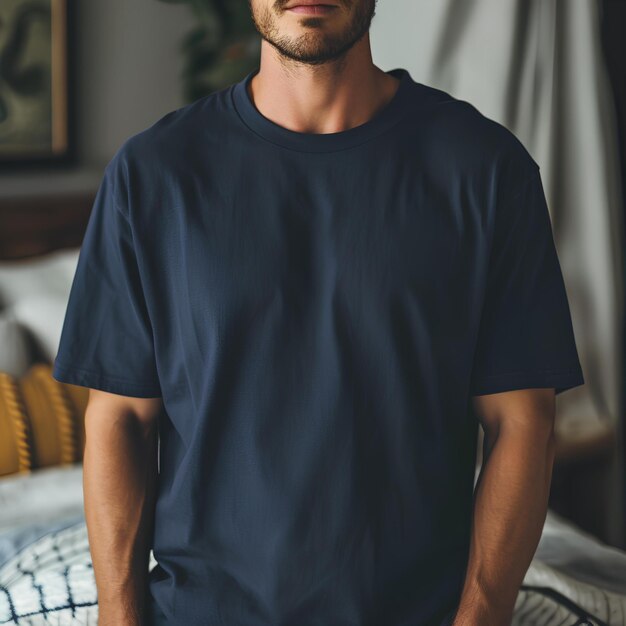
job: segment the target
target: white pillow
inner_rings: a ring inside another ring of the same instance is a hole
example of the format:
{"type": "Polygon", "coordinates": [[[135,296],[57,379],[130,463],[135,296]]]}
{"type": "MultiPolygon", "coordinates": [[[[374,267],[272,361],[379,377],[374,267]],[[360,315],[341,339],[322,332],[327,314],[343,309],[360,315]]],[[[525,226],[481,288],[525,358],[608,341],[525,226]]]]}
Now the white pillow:
{"type": "Polygon", "coordinates": [[[73,278],[78,260],[79,248],[67,248],[45,255],[14,261],[0,261],[0,305],[8,308],[23,299],[35,296],[60,298],[67,301],[73,278]]]}
{"type": "Polygon", "coordinates": [[[69,295],[78,260],[80,248],[68,248],[30,259],[0,262],[0,306],[4,305],[4,313],[9,321],[5,323],[6,330],[4,334],[0,333],[0,359],[3,354],[9,355],[2,359],[8,361],[7,371],[19,375],[25,371],[24,357],[29,364],[34,356],[18,347],[23,343],[28,346],[26,331],[30,333],[40,349],[44,357],[52,361],[56,355],[69,295]],[[16,320],[22,328],[22,336],[14,332],[16,320]]]}
{"type": "Polygon", "coordinates": [[[11,307],[12,313],[19,321],[22,327],[31,334],[44,357],[50,362],[54,359],[58,348],[62,327],[67,306],[67,299],[49,294],[47,295],[35,295],[21,299],[11,307]]]}

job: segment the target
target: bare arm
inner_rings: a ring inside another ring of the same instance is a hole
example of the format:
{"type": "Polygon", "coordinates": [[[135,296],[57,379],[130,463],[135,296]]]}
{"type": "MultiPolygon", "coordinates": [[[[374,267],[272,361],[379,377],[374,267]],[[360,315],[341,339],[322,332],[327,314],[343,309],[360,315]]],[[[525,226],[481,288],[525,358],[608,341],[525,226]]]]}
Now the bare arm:
{"type": "Polygon", "coordinates": [[[157,452],[156,419],[162,407],[162,398],[133,398],[91,389],[85,419],[86,438],[83,465],[83,486],[87,529],[98,595],[99,626],[133,626],[142,624],[154,512],[154,490],[157,472],[157,452]]]}
{"type": "Polygon", "coordinates": [[[517,594],[536,550],[546,517],[554,456],[554,425],[555,403],[554,389],[527,389],[473,397],[473,406],[485,430],[484,449],[484,462],[478,479],[474,497],[474,509],[469,561],[460,603],[453,626],[510,626],[517,594]]]}

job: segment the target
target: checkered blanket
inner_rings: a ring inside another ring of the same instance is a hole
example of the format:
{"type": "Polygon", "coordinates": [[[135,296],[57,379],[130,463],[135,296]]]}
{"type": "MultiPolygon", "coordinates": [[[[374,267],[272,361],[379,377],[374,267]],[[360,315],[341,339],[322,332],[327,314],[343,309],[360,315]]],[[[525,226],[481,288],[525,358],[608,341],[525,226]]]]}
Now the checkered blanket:
{"type": "MultiPolygon", "coordinates": [[[[49,533],[24,548],[0,567],[0,624],[6,624],[59,626],[74,625],[97,626],[98,614],[96,585],[90,555],[85,521],[81,521],[65,528],[49,533]]],[[[150,570],[156,563],[152,553],[150,553],[150,570]]]]}

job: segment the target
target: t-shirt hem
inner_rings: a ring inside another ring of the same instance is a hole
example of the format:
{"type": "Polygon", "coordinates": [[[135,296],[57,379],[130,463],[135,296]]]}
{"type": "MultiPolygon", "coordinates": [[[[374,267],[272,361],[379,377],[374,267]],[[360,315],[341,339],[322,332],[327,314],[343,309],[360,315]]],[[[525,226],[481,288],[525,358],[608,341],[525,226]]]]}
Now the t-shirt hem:
{"type": "Polygon", "coordinates": [[[585,383],[581,367],[574,367],[569,369],[555,370],[543,370],[524,372],[523,371],[484,375],[474,381],[471,387],[470,395],[482,395],[529,388],[554,388],[556,395],[585,383]]]}
{"type": "Polygon", "coordinates": [[[162,397],[160,385],[148,382],[129,381],[122,378],[103,374],[76,366],[64,365],[55,359],[52,370],[52,377],[59,382],[92,388],[112,393],[134,397],[162,397]]]}

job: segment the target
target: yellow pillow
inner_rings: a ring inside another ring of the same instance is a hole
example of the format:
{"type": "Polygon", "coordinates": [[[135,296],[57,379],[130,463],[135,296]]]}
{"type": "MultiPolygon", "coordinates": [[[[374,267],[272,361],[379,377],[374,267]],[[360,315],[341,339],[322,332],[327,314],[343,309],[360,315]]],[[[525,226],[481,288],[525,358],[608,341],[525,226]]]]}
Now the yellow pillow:
{"type": "Polygon", "coordinates": [[[38,363],[30,367],[27,373],[19,379],[6,373],[0,372],[0,476],[48,466],[74,463],[82,460],[84,441],[84,418],[89,392],[87,388],[58,382],[51,376],[52,364],[38,363]]]}

